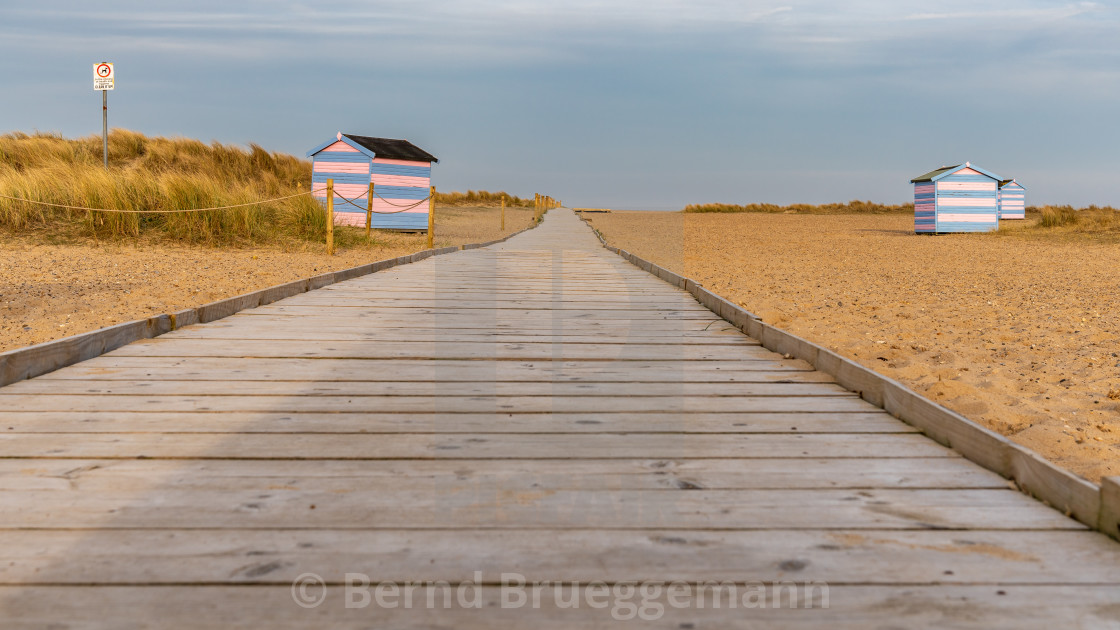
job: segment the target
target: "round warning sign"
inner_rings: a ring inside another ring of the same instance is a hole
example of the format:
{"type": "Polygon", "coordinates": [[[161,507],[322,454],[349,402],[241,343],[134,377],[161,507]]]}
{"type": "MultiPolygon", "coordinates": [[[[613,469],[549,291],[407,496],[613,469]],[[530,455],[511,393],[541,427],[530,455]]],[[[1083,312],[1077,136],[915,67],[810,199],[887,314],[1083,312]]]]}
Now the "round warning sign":
{"type": "Polygon", "coordinates": [[[94,90],[114,90],[114,76],[115,76],[113,64],[109,62],[101,62],[93,65],[94,73],[94,90]]]}

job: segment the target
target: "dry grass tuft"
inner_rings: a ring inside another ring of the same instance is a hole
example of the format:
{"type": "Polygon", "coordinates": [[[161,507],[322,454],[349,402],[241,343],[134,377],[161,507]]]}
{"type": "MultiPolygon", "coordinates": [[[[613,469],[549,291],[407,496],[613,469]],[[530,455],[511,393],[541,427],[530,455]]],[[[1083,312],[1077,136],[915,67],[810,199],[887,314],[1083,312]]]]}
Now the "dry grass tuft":
{"type": "Polygon", "coordinates": [[[689,205],[684,208],[683,212],[690,213],[760,213],[783,214],[873,214],[912,213],[914,209],[913,204],[887,205],[874,203],[870,201],[854,200],[846,203],[834,203],[818,205],[804,204],[798,204],[782,206],[774,204],[760,204],[756,203],[744,205],[722,204],[709,204],[689,205]]]}
{"type": "Polygon", "coordinates": [[[1061,206],[1055,207],[1047,206],[1042,208],[1040,212],[1041,216],[1036,226],[1044,228],[1060,227],[1070,225],[1075,225],[1078,221],[1078,216],[1076,211],[1070,206],[1061,206]]]}
{"type": "Polygon", "coordinates": [[[995,234],[1028,238],[1039,238],[1065,240],[1071,239],[1098,242],[1112,242],[1120,240],[1120,210],[1109,206],[1102,207],[1093,205],[1078,209],[1068,205],[1060,206],[1032,206],[1027,208],[1027,221],[1001,221],[1000,228],[995,234]]]}
{"type": "Polygon", "coordinates": [[[516,207],[533,207],[533,199],[514,196],[502,191],[496,192],[468,190],[466,193],[458,192],[441,193],[437,191],[436,198],[436,203],[441,205],[482,207],[499,206],[504,196],[507,206],[516,207]]]}

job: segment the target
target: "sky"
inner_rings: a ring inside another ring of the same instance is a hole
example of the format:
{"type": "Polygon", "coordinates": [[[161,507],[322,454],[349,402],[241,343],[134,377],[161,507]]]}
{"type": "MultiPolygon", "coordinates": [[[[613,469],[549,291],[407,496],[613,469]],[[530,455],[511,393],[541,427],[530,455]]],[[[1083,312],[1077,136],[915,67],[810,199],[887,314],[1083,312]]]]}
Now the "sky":
{"type": "Polygon", "coordinates": [[[0,54],[7,62],[0,108],[0,132],[45,130],[73,137],[101,133],[100,94],[92,90],[92,63],[114,61],[118,87],[109,94],[109,124],[153,135],[184,136],[302,155],[338,132],[407,139],[440,158],[432,179],[439,190],[504,190],[519,195],[548,194],[571,206],[676,210],[689,203],[819,203],[860,199],[896,204],[913,198],[909,179],[940,166],[968,161],[1025,185],[1029,203],[1120,204],[1120,2],[784,0],[570,0],[551,2],[525,0],[201,1],[173,3],[119,0],[2,2],[0,9],[0,54]]]}

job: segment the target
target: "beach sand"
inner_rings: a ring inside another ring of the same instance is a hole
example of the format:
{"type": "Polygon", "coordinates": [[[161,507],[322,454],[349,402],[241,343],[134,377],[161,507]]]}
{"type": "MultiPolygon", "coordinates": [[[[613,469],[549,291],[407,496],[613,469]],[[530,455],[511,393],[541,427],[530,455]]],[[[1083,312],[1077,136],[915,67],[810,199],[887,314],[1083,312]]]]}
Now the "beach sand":
{"type": "MultiPolygon", "coordinates": [[[[235,248],[187,247],[154,240],[48,244],[49,235],[41,233],[0,237],[0,351],[32,345],[116,324],[192,307],[290,281],[426,249],[426,235],[374,231],[375,244],[340,248],[335,256],[327,257],[322,243],[304,243],[281,246],[235,248]]],[[[505,234],[501,232],[498,208],[437,208],[434,247],[440,247],[493,240],[529,226],[533,213],[532,208],[507,208],[505,234]]],[[[336,228],[363,234],[358,228],[336,228]]]]}
{"type": "Polygon", "coordinates": [[[1120,246],[1075,239],[1052,239],[994,235],[914,235],[910,215],[800,215],[616,212],[586,216],[609,242],[695,280],[761,317],[764,321],[829,348],[906,385],[937,402],[1032,449],[1057,464],[1095,482],[1120,471],[1120,246]]]}

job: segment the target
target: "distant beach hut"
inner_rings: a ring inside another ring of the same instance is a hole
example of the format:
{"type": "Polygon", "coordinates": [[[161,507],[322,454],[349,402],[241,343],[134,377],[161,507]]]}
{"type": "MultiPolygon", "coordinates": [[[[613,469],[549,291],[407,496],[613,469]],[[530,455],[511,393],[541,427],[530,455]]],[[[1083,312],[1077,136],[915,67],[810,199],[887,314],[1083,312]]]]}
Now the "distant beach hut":
{"type": "Polygon", "coordinates": [[[431,167],[438,159],[407,141],[338,133],[306,154],[313,159],[312,189],[317,198],[325,204],[327,179],[334,179],[334,194],[335,224],[364,227],[369,185],[374,184],[372,228],[410,231],[427,229],[429,204],[424,199],[428,198],[431,182],[431,167]],[[351,200],[353,204],[345,202],[342,198],[351,200]]]}
{"type": "Polygon", "coordinates": [[[1013,179],[1001,181],[999,188],[999,209],[1000,219],[1025,219],[1025,188],[1019,184],[1013,179]]]}
{"type": "Polygon", "coordinates": [[[922,233],[980,232],[998,229],[998,187],[1003,178],[967,162],[959,165],[942,167],[910,180],[914,184],[915,222],[915,232],[922,233]]]}

